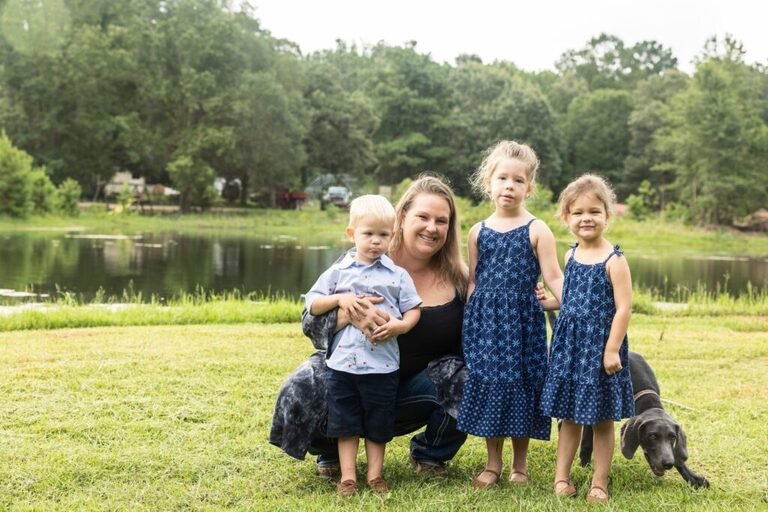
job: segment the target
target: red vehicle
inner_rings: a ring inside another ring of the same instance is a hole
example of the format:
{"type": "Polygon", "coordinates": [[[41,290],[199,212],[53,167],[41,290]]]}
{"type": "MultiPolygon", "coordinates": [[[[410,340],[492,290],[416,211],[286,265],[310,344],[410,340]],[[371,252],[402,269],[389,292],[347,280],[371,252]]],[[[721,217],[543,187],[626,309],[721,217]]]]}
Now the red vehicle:
{"type": "Polygon", "coordinates": [[[285,209],[299,209],[307,201],[307,194],[303,192],[292,192],[288,190],[283,190],[275,193],[275,204],[278,208],[285,209]]]}

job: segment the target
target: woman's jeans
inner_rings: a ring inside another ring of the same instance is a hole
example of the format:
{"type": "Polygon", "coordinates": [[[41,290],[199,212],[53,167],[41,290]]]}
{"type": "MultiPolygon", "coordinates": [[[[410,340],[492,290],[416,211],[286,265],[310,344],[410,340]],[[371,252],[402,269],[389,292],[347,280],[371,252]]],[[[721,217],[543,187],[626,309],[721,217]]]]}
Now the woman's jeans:
{"type": "MultiPolygon", "coordinates": [[[[424,369],[421,372],[409,378],[400,380],[397,397],[395,416],[395,435],[399,436],[411,433],[426,425],[426,429],[412,438],[410,445],[410,455],[413,460],[422,463],[442,466],[456,454],[466,439],[467,435],[456,430],[456,420],[447,414],[437,401],[436,388],[424,369]]],[[[338,453],[335,439],[328,439],[323,432],[314,439],[309,448],[310,453],[317,456],[318,465],[322,466],[338,464],[338,453]]]]}

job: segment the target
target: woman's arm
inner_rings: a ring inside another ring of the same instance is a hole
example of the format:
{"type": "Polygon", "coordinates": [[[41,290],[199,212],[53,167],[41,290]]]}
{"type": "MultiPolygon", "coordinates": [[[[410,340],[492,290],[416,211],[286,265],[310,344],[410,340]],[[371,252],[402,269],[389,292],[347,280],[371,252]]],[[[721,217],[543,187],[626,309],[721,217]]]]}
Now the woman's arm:
{"type": "Polygon", "coordinates": [[[612,321],[609,337],[606,344],[603,361],[604,367],[607,374],[611,375],[621,370],[622,366],[619,356],[619,349],[626,335],[631,314],[632,300],[632,288],[630,271],[625,257],[613,257],[609,262],[607,272],[613,287],[616,312],[612,321]]]}

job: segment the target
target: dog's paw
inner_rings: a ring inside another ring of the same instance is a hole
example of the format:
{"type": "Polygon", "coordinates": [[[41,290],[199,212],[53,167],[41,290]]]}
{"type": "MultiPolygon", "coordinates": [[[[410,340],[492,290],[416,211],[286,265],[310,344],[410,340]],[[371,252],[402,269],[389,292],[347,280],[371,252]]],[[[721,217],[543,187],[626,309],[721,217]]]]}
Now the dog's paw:
{"type": "Polygon", "coordinates": [[[694,488],[708,488],[710,485],[709,481],[705,477],[697,476],[699,475],[694,475],[689,482],[694,488]]]}

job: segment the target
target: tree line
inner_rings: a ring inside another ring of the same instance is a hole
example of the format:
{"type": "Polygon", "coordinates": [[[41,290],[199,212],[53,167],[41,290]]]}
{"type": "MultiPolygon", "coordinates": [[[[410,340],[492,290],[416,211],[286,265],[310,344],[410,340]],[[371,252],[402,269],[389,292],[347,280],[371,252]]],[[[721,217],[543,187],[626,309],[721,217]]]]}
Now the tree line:
{"type": "Polygon", "coordinates": [[[563,51],[554,71],[528,72],[507,61],[484,62],[476,55],[459,55],[453,63],[437,63],[414,42],[398,46],[381,43],[364,48],[338,41],[336,47],[305,55],[294,42],[274,37],[259,21],[247,3],[236,9],[221,0],[44,0],[40,2],[0,0],[0,126],[16,147],[28,153],[54,184],[76,179],[86,196],[95,194],[116,171],[127,170],[152,182],[170,183],[180,190],[182,209],[211,202],[215,176],[241,180],[246,193],[305,186],[316,175],[356,176],[371,183],[392,185],[427,168],[446,175],[460,194],[470,195],[467,177],[480,160],[483,149],[500,139],[517,139],[532,144],[542,160],[540,184],[556,194],[572,178],[589,170],[607,176],[637,216],[662,211],[697,223],[726,224],[767,204],[766,161],[768,154],[768,74],[764,65],[746,63],[743,45],[730,36],[705,43],[691,76],[681,71],[671,50],[652,40],[629,45],[609,33],[596,36],[582,48],[563,51]]]}

